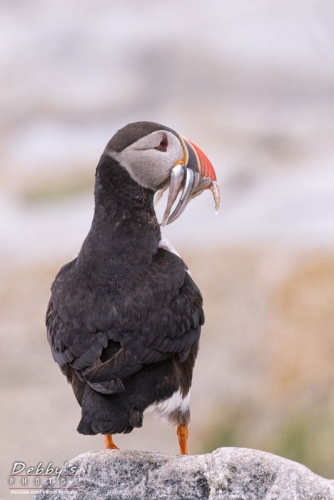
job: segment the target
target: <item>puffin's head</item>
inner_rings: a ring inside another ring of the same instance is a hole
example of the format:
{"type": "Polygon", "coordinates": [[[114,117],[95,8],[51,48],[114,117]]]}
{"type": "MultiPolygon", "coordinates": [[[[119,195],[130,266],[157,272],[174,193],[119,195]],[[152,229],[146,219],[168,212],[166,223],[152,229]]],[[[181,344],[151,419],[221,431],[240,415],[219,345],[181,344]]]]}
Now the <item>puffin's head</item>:
{"type": "Polygon", "coordinates": [[[204,189],[211,189],[214,197],[216,211],[218,210],[220,198],[219,193],[219,188],[213,166],[204,153],[193,143],[169,128],[153,122],[135,122],[127,125],[118,131],[107,144],[104,153],[117,161],[126,170],[133,180],[142,186],[150,189],[157,193],[156,201],[161,198],[164,191],[169,188],[167,205],[162,222],[163,226],[172,222],[180,216],[189,201],[196,196],[202,193],[204,189]],[[178,203],[174,211],[170,214],[172,207],[178,196],[181,193],[178,203]]]}

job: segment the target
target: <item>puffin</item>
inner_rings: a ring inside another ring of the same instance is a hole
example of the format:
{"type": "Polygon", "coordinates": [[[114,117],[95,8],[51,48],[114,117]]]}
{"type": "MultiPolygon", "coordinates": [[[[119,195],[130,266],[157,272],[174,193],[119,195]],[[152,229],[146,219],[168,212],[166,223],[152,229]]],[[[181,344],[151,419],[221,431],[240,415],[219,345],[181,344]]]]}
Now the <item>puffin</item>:
{"type": "Polygon", "coordinates": [[[51,288],[51,295],[46,315],[47,336],[53,358],[67,379],[81,408],[81,419],[76,431],[84,435],[103,434],[106,449],[118,449],[113,439],[113,434],[126,433],[142,426],[145,411],[154,410],[158,416],[176,427],[180,454],[187,455],[190,414],[189,404],[193,370],[199,347],[200,334],[204,319],[202,294],[192,278],[185,263],[172,246],[162,235],[161,228],[175,221],[183,212],[190,200],[207,189],[211,189],[217,211],[220,199],[219,189],[214,168],[202,150],[191,141],[170,128],[154,122],[142,121],[129,124],[117,131],[105,148],[96,169],[94,194],[95,206],[91,227],[76,258],[64,265],[57,274],[51,288]],[[160,224],[155,211],[155,204],[166,190],[167,205],[160,224]]]}

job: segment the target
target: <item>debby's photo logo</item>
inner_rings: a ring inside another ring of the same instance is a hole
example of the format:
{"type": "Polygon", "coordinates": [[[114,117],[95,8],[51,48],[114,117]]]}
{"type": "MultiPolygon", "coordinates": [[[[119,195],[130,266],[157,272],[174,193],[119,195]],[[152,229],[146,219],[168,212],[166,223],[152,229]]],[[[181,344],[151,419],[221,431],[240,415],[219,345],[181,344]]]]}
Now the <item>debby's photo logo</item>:
{"type": "Polygon", "coordinates": [[[78,489],[76,478],[72,476],[75,476],[77,466],[67,467],[65,472],[64,470],[67,463],[66,461],[62,467],[55,467],[51,461],[46,466],[40,461],[37,466],[27,466],[26,462],[18,461],[13,463],[8,479],[8,485],[11,494],[20,494],[27,493],[36,494],[42,487],[48,489],[46,490],[54,492],[57,490],[67,490],[78,489]],[[70,485],[68,483],[68,478],[71,478],[70,485]]]}

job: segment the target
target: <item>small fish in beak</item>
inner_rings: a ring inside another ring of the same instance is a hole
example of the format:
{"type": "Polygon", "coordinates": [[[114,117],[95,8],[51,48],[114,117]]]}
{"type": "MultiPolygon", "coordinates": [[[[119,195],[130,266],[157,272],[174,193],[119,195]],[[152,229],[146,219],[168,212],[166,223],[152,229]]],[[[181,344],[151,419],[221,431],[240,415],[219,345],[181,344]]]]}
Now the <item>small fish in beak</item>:
{"type": "Polygon", "coordinates": [[[172,169],[169,184],[159,191],[156,198],[156,203],[160,200],[165,190],[169,188],[167,204],[161,225],[164,226],[173,222],[182,214],[190,200],[202,193],[206,189],[211,189],[214,199],[216,212],[218,211],[220,200],[220,193],[215,171],[210,161],[200,148],[184,137],[180,136],[184,152],[184,157],[182,161],[177,163],[172,169]],[[172,207],[181,191],[181,196],[175,208],[171,214],[172,207]]]}

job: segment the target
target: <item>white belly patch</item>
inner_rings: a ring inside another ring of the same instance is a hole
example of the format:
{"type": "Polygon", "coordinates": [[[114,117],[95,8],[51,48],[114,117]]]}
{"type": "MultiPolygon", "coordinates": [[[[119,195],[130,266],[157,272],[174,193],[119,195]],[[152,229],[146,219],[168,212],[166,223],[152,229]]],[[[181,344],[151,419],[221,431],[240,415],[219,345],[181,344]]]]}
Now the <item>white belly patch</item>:
{"type": "Polygon", "coordinates": [[[162,236],[158,246],[180,257],[180,255],[167,239],[162,236]]]}
{"type": "MultiPolygon", "coordinates": [[[[180,254],[176,251],[176,250],[167,239],[162,236],[160,241],[158,245],[159,248],[162,248],[176,255],[181,258],[180,254]]],[[[189,269],[186,269],[186,272],[191,276],[189,269]]]]}
{"type": "Polygon", "coordinates": [[[149,406],[145,411],[154,411],[157,415],[160,418],[168,420],[168,415],[172,413],[177,410],[182,413],[186,413],[189,409],[190,395],[190,390],[185,397],[183,397],[180,390],[178,390],[169,398],[165,400],[158,403],[155,403],[149,406]]]}

